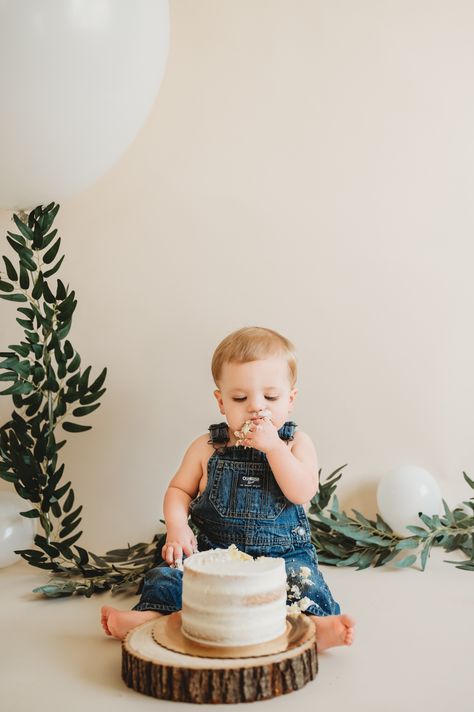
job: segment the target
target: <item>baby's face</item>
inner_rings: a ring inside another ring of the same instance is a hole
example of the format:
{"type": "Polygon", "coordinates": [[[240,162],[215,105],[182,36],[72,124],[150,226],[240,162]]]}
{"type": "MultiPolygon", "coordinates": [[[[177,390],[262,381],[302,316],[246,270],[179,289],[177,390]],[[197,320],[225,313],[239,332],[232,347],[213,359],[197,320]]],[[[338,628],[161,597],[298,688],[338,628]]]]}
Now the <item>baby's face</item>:
{"type": "Polygon", "coordinates": [[[297,390],[291,386],[288,364],[282,356],[274,356],[264,359],[243,363],[224,363],[219,384],[219,389],[214,392],[221,413],[225,415],[228,423],[232,441],[234,431],[240,429],[245,421],[252,418],[261,410],[271,411],[273,425],[278,429],[283,425],[292,409],[297,390]]]}

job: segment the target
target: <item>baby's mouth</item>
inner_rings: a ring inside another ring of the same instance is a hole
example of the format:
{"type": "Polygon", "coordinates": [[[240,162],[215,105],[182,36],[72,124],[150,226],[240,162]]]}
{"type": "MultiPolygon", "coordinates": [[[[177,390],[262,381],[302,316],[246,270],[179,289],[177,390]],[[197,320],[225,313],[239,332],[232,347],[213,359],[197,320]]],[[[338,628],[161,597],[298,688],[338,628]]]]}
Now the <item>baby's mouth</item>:
{"type": "MultiPolygon", "coordinates": [[[[254,424],[252,418],[245,421],[240,430],[234,431],[234,435],[237,439],[236,445],[238,446],[241,445],[246,438],[248,433],[252,431],[252,427],[254,424]]],[[[270,411],[266,409],[261,410],[252,414],[256,418],[262,418],[266,420],[272,420],[272,415],[270,411]]],[[[258,430],[261,426],[257,425],[256,427],[258,430]]]]}

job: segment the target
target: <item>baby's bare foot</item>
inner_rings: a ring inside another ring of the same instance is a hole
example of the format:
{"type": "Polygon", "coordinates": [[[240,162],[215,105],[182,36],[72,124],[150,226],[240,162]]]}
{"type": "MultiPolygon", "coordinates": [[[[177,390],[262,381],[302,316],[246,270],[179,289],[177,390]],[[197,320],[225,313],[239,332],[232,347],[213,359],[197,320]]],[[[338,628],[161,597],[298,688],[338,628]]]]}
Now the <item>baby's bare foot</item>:
{"type": "Polygon", "coordinates": [[[337,646],[349,646],[353,643],[355,621],[349,615],[344,614],[340,615],[323,617],[317,616],[311,616],[316,628],[316,636],[318,651],[319,653],[329,648],[337,646]]]}
{"type": "Polygon", "coordinates": [[[101,610],[101,624],[106,634],[122,640],[129,631],[147,621],[160,616],[161,614],[155,611],[138,611],[130,610],[124,611],[108,606],[103,606],[101,610]]]}

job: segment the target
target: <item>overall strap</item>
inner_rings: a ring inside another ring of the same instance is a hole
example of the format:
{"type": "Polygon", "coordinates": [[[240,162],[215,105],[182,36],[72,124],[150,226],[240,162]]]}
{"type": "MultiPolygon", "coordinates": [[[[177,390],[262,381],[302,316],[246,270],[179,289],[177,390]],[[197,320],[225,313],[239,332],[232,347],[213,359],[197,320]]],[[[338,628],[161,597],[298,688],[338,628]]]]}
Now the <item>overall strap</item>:
{"type": "Polygon", "coordinates": [[[283,425],[278,431],[280,438],[286,441],[290,441],[294,440],[294,434],[297,427],[296,423],[292,421],[286,421],[283,425]]]}
{"type": "Polygon", "coordinates": [[[209,429],[210,437],[208,443],[214,445],[222,446],[226,444],[229,440],[228,426],[226,422],[222,422],[217,424],[210,424],[209,429]]]}
{"type": "MultiPolygon", "coordinates": [[[[229,440],[228,426],[226,422],[222,422],[217,424],[211,424],[209,427],[210,438],[208,442],[213,445],[223,447],[229,440]]],[[[297,425],[292,421],[286,421],[278,431],[280,438],[286,441],[290,441],[294,439],[294,435],[297,425]]]]}

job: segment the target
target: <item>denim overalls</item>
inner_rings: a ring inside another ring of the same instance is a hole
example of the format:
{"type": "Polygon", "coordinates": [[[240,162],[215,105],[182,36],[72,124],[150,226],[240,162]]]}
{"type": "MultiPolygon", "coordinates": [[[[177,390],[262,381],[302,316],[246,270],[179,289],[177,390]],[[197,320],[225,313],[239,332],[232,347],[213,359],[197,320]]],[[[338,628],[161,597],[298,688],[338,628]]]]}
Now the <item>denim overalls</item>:
{"type": "MultiPolygon", "coordinates": [[[[318,568],[315,548],[311,543],[309,523],[303,506],[291,503],[283,494],[274,477],[264,453],[256,449],[225,445],[229,440],[227,423],[210,425],[210,442],[216,448],[208,463],[208,478],[206,489],[190,503],[190,517],[198,532],[197,536],[199,552],[214,548],[227,548],[233,543],[242,551],[253,556],[272,556],[284,558],[290,583],[297,583],[301,566],[309,568],[309,578],[297,598],[308,597],[312,601],[304,613],[322,616],[338,614],[341,608],[334,600],[318,568]]],[[[146,573],[140,600],[133,610],[152,610],[168,613],[181,609],[182,571],[171,567],[164,562],[146,573]]],[[[286,442],[293,439],[296,426],[294,422],[286,422],[277,433],[286,442]]]]}

